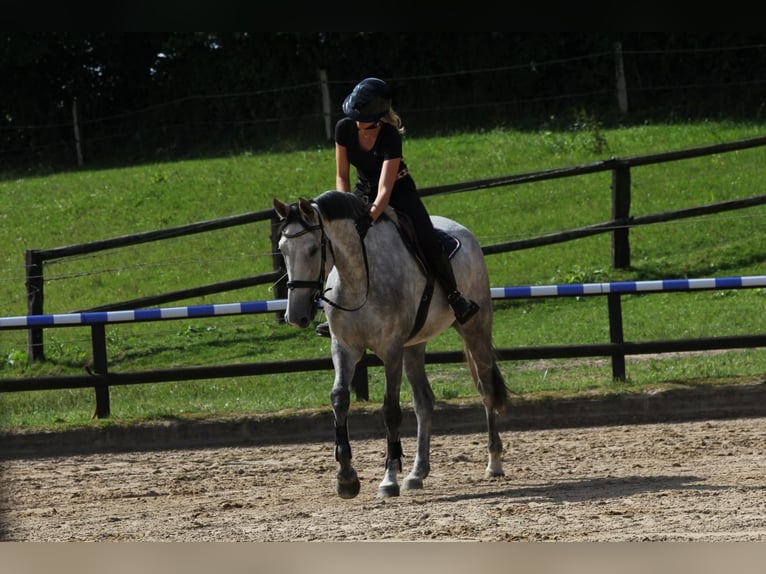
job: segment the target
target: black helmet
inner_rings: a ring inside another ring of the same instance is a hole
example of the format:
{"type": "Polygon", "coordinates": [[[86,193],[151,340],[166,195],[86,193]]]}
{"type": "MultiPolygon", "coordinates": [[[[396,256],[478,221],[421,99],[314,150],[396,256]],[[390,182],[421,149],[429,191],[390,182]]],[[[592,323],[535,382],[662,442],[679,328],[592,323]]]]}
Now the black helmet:
{"type": "Polygon", "coordinates": [[[365,79],[358,83],[344,101],[342,107],[345,115],[357,121],[366,122],[376,122],[387,113],[391,106],[391,90],[383,80],[372,77],[365,79]]]}

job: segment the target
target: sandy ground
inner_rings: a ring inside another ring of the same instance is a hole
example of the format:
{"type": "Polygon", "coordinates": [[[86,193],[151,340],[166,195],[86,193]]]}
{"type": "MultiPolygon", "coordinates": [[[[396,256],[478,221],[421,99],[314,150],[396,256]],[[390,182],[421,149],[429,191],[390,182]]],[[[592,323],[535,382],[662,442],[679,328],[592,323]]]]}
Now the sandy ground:
{"type": "MultiPolygon", "coordinates": [[[[532,430],[507,430],[502,434],[506,449],[505,478],[483,479],[486,458],[484,433],[435,434],[432,447],[432,471],[422,491],[403,491],[399,498],[378,499],[375,492],[382,477],[385,442],[383,438],[356,440],[352,432],[353,455],[363,485],[358,498],[343,501],[333,491],[336,469],[331,441],[305,442],[298,444],[248,445],[194,449],[84,453],[62,456],[22,457],[1,461],[0,522],[4,541],[253,541],[705,541],[766,541],[766,417],[532,430]]],[[[412,461],[414,438],[404,435],[405,468],[412,461]]]]}

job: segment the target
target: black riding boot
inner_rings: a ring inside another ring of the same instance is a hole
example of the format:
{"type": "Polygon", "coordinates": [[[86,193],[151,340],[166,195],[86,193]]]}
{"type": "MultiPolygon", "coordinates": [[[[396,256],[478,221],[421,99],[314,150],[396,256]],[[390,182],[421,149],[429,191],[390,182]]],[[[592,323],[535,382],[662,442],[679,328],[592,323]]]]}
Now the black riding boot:
{"type": "Polygon", "coordinates": [[[458,322],[461,324],[465,323],[478,312],[480,308],[478,304],[471,300],[464,297],[458,290],[451,292],[448,296],[448,302],[452,309],[458,322]]]}
{"type": "Polygon", "coordinates": [[[449,258],[443,250],[440,250],[439,256],[432,262],[432,266],[437,279],[445,289],[447,293],[447,300],[454,313],[457,320],[460,324],[464,324],[479,311],[479,305],[473,301],[464,297],[458,290],[451,263],[449,258]]]}

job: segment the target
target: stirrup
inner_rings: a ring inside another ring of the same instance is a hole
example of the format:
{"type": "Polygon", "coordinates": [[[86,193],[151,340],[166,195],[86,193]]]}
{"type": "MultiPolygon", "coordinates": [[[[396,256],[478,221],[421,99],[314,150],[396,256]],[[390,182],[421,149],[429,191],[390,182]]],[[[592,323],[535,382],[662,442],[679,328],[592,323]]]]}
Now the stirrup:
{"type": "Polygon", "coordinates": [[[316,327],[315,331],[318,336],[327,337],[331,337],[329,326],[328,322],[322,322],[324,323],[319,323],[316,327]]]}
{"type": "Polygon", "coordinates": [[[466,298],[459,294],[457,297],[450,297],[450,305],[454,312],[456,319],[460,324],[464,324],[478,312],[480,308],[478,304],[471,300],[466,298]]]}

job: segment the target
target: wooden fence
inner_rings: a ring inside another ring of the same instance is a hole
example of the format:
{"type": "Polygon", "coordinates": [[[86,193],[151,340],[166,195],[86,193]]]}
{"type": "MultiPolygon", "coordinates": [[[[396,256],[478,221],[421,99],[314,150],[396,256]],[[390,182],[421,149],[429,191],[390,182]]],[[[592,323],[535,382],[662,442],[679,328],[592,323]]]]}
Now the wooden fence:
{"type": "MultiPolygon", "coordinates": [[[[612,220],[527,239],[483,246],[484,255],[489,255],[555,244],[604,233],[610,233],[612,237],[612,266],[618,270],[630,267],[630,228],[639,226],[746,208],[766,203],[766,194],[690,208],[635,217],[630,215],[631,195],[631,168],[741,150],[766,145],[766,136],[670,152],[625,158],[613,158],[590,164],[419,189],[420,196],[426,196],[532,183],[546,180],[578,176],[607,171],[611,172],[612,220]]],[[[276,298],[286,297],[286,273],[277,246],[277,220],[272,208],[235,216],[86,243],[41,250],[33,249],[26,252],[26,273],[27,309],[29,315],[44,315],[44,262],[58,259],[184,236],[267,220],[271,221],[271,248],[274,272],[110,304],[80,311],[105,311],[141,308],[262,284],[274,284],[276,298]]],[[[29,329],[29,356],[32,361],[44,359],[43,328],[29,329]]]]}
{"type": "MultiPolygon", "coordinates": [[[[422,196],[524,184],[566,177],[573,177],[606,171],[611,172],[612,220],[527,239],[482,246],[485,255],[539,247],[609,232],[612,239],[611,259],[613,268],[622,269],[630,267],[630,228],[766,204],[766,194],[683,209],[640,216],[631,216],[631,168],[741,150],[766,145],[766,136],[670,152],[625,158],[614,158],[584,165],[420,189],[422,196]]],[[[285,271],[277,247],[277,222],[272,209],[83,244],[26,252],[28,316],[44,316],[43,266],[46,261],[220,229],[261,221],[270,221],[274,272],[111,304],[79,312],[130,310],[261,284],[274,284],[276,298],[286,298],[285,271]]],[[[729,338],[716,338],[694,341],[670,341],[626,344],[613,333],[611,343],[603,345],[552,346],[523,349],[499,349],[501,360],[598,356],[612,356],[615,378],[624,378],[624,360],[620,366],[619,357],[623,354],[761,346],[765,343],[759,335],[729,338]]],[[[92,376],[57,378],[66,386],[90,387],[127,382],[153,382],[288,372],[331,368],[330,358],[274,364],[238,365],[189,370],[181,369],[109,376],[109,382],[96,382],[92,376]]],[[[43,325],[1,328],[28,328],[29,357],[32,361],[44,359],[43,325]]],[[[98,366],[98,361],[107,359],[97,348],[98,330],[104,330],[104,324],[92,324],[97,376],[106,376],[106,364],[98,366]]],[[[429,362],[462,362],[462,352],[429,354],[429,362]]],[[[53,381],[28,378],[24,389],[58,388],[53,381]]],[[[621,317],[619,297],[608,295],[610,317],[621,317]]],[[[6,378],[0,391],[14,388],[17,382],[6,378]]],[[[368,366],[377,364],[377,357],[367,356],[364,363],[368,366]]],[[[610,326],[610,331],[621,333],[621,326],[610,326]]]]}

